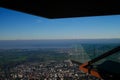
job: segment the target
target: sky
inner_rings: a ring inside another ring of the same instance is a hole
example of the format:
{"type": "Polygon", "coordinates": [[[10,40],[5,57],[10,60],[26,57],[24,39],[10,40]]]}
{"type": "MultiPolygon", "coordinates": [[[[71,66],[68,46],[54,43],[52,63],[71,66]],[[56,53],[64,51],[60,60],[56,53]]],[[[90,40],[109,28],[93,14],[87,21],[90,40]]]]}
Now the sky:
{"type": "Polygon", "coordinates": [[[11,10],[3,8],[0,8],[0,40],[32,40],[49,39],[107,39],[116,38],[120,38],[120,15],[98,16],[92,17],[81,17],[73,18],[49,19],[32,15],[24,13],[11,10]]]}

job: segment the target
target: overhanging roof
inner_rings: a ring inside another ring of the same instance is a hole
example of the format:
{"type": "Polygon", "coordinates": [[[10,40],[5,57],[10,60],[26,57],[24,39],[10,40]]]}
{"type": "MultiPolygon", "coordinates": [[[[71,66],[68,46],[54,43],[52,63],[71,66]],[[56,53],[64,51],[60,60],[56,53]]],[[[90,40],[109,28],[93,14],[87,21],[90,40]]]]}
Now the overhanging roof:
{"type": "Polygon", "coordinates": [[[119,0],[0,0],[0,6],[2,7],[11,9],[27,13],[43,17],[50,18],[59,18],[76,17],[93,16],[108,15],[115,15],[120,14],[120,5],[119,0]]]}

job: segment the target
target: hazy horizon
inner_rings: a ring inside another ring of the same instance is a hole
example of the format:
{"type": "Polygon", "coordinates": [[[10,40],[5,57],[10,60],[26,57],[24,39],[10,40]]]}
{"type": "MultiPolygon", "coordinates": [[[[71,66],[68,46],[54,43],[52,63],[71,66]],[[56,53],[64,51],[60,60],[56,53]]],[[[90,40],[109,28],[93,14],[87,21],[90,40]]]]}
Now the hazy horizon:
{"type": "Polygon", "coordinates": [[[60,48],[71,47],[76,45],[87,44],[101,44],[99,45],[104,44],[110,44],[114,45],[112,44],[116,45],[120,45],[120,39],[66,39],[62,40],[61,39],[57,40],[0,40],[0,49],[13,48],[18,48],[22,49],[23,47],[23,49],[28,48],[60,48]]]}
{"type": "Polygon", "coordinates": [[[17,41],[22,40],[106,40],[115,39],[119,39],[120,41],[120,38],[88,38],[76,39],[71,39],[73,38],[69,39],[70,38],[66,39],[68,38],[64,39],[2,39],[4,40],[1,39],[0,41],[10,41],[11,40],[12,41],[19,40],[17,41]]]}

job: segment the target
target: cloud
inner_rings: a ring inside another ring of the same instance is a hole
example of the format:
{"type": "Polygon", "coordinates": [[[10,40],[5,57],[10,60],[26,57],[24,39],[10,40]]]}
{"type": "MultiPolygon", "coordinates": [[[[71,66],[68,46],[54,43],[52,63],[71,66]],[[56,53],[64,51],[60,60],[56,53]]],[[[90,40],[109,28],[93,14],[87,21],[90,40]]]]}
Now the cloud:
{"type": "Polygon", "coordinates": [[[44,21],[41,20],[36,20],[36,23],[40,23],[44,21]]]}

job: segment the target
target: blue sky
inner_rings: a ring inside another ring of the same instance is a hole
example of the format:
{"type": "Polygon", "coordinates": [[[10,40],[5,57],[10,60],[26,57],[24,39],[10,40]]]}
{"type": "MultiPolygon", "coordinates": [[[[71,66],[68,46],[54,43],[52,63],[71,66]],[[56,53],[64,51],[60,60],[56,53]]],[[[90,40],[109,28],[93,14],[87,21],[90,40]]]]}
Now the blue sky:
{"type": "Polygon", "coordinates": [[[89,17],[68,18],[58,19],[47,19],[45,18],[32,15],[19,12],[2,8],[0,8],[0,40],[23,40],[48,39],[97,39],[116,38],[120,38],[120,15],[103,16],[89,17]]]}

